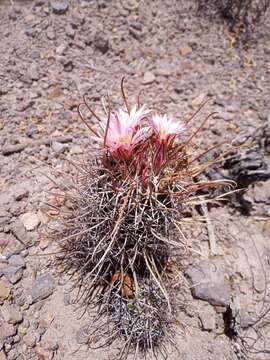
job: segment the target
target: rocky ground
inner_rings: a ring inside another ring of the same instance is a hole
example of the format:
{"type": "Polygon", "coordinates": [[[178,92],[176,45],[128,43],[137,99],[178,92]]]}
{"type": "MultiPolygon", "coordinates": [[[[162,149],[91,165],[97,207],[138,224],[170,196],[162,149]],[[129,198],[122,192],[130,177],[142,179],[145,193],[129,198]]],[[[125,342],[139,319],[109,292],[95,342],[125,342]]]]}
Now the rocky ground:
{"type": "Polygon", "coordinates": [[[120,79],[124,74],[128,80],[127,89],[131,101],[142,88],[142,101],[162,111],[167,111],[181,120],[197,109],[204,97],[212,100],[192,125],[197,126],[204,113],[217,111],[198,140],[198,144],[203,148],[210,144],[229,139],[240,144],[249,137],[253,151],[243,150],[236,161],[207,176],[214,177],[220,174],[233,178],[248,189],[244,194],[233,197],[229,202],[206,213],[207,221],[203,223],[187,221],[183,227],[188,236],[189,245],[193,250],[193,256],[183,260],[187,305],[185,311],[179,311],[175,341],[180,353],[172,349],[168,359],[203,360],[227,360],[246,359],[247,355],[257,360],[270,358],[270,311],[269,273],[270,269],[270,221],[269,216],[270,194],[269,166],[270,78],[270,55],[269,19],[248,48],[236,47],[233,36],[228,33],[225,26],[196,16],[193,1],[77,0],[45,0],[23,1],[0,1],[0,160],[1,170],[0,189],[0,360],[111,359],[117,352],[118,345],[105,351],[89,350],[89,313],[80,318],[74,302],[74,295],[66,278],[59,278],[50,264],[54,247],[39,231],[47,221],[42,208],[54,186],[46,176],[54,169],[61,172],[65,167],[64,157],[73,159],[91,151],[88,133],[77,117],[76,108],[84,93],[88,93],[97,111],[101,110],[100,97],[109,93],[115,103],[119,100],[120,79]],[[210,255],[209,238],[217,242],[216,256],[210,255]]]}

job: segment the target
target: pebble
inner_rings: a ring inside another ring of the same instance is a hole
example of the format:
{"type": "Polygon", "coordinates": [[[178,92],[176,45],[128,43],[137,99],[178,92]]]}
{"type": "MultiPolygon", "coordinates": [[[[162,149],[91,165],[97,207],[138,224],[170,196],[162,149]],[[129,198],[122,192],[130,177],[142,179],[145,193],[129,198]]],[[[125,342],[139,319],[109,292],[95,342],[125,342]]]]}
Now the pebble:
{"type": "Polygon", "coordinates": [[[8,323],[13,325],[18,323],[22,322],[23,318],[23,316],[21,312],[17,307],[12,305],[2,309],[2,312],[5,319],[8,323]]]}
{"type": "Polygon", "coordinates": [[[11,291],[7,283],[1,280],[0,281],[0,305],[4,303],[3,302],[7,299],[8,299],[9,295],[10,295],[11,291]]]}
{"type": "Polygon", "coordinates": [[[4,226],[8,224],[10,222],[11,214],[7,211],[3,209],[1,210],[0,211],[0,226],[4,226]]]}
{"type": "Polygon", "coordinates": [[[19,355],[18,352],[16,348],[12,348],[8,353],[8,360],[14,360],[19,359],[18,356],[19,355]]]}
{"type": "Polygon", "coordinates": [[[5,352],[0,351],[0,360],[6,360],[7,358],[5,354],[3,353],[5,352]]]}
{"type": "Polygon", "coordinates": [[[156,74],[159,75],[163,76],[168,77],[172,74],[172,70],[170,66],[167,64],[165,64],[161,66],[156,69],[156,74]]]}
{"type": "Polygon", "coordinates": [[[33,286],[31,294],[32,299],[33,303],[40,301],[46,298],[52,294],[55,286],[53,277],[48,273],[47,273],[40,275],[36,280],[33,286]]]}
{"type": "Polygon", "coordinates": [[[186,276],[190,279],[191,285],[191,290],[194,297],[204,300],[208,302],[213,305],[220,305],[228,307],[230,303],[230,295],[229,286],[225,282],[223,269],[219,266],[215,264],[206,261],[202,261],[198,263],[189,267],[186,272],[186,276]]]}
{"type": "Polygon", "coordinates": [[[103,54],[105,54],[109,49],[109,40],[106,34],[102,32],[97,32],[94,37],[94,42],[93,40],[94,46],[97,50],[98,50],[103,54]]]}
{"type": "Polygon", "coordinates": [[[64,43],[63,43],[57,47],[56,50],[56,54],[59,55],[63,55],[67,48],[67,45],[64,43]]]}
{"type": "Polygon", "coordinates": [[[68,2],[64,0],[50,0],[50,5],[54,13],[59,14],[63,14],[68,10],[69,6],[68,2]]]}
{"type": "Polygon", "coordinates": [[[40,220],[37,215],[37,214],[29,212],[28,212],[21,215],[20,218],[24,226],[27,231],[31,231],[38,227],[39,223],[40,225],[40,220]]]}
{"type": "Polygon", "coordinates": [[[27,198],[29,195],[29,191],[27,189],[18,187],[14,192],[14,199],[17,201],[19,201],[23,199],[23,198],[27,198]]]}
{"type": "Polygon", "coordinates": [[[75,31],[70,24],[67,24],[65,31],[66,31],[66,35],[70,37],[70,38],[74,38],[76,32],[75,31]]]}
{"type": "Polygon", "coordinates": [[[49,360],[53,358],[53,353],[51,353],[48,351],[39,346],[38,345],[35,349],[37,356],[38,354],[39,359],[45,360],[49,360]]]}
{"type": "Polygon", "coordinates": [[[269,204],[270,202],[270,180],[267,181],[255,184],[253,191],[254,201],[258,203],[265,203],[269,204]]]}
{"type": "Polygon", "coordinates": [[[16,283],[22,278],[23,272],[22,268],[19,266],[8,266],[4,268],[3,267],[2,272],[3,274],[10,283],[14,284],[16,283]]]}
{"type": "Polygon", "coordinates": [[[12,223],[10,228],[12,233],[22,244],[26,245],[30,245],[32,241],[32,239],[28,233],[26,231],[23,222],[19,219],[18,219],[13,223],[12,223]]]}
{"type": "Polygon", "coordinates": [[[215,311],[213,307],[209,305],[210,306],[206,306],[199,312],[199,316],[202,326],[203,330],[210,331],[215,329],[216,325],[215,316],[216,316],[215,311]]]}
{"type": "MultiPolygon", "coordinates": [[[[30,125],[29,125],[25,132],[26,134],[29,138],[33,138],[35,135],[39,133],[39,130],[37,126],[33,124],[32,124],[30,125]]],[[[27,195],[28,197],[28,194],[27,195]]]]}
{"type": "Polygon", "coordinates": [[[13,343],[18,343],[21,339],[19,335],[15,335],[13,338],[13,343]]]}
{"type": "Polygon", "coordinates": [[[66,145],[56,141],[53,141],[52,144],[52,149],[58,154],[60,154],[64,152],[67,148],[67,146],[66,145]]]}
{"type": "Polygon", "coordinates": [[[142,84],[145,85],[150,84],[154,82],[156,78],[154,74],[155,73],[149,72],[151,71],[146,71],[144,74],[142,81],[142,84]]]}
{"type": "Polygon", "coordinates": [[[230,121],[234,119],[234,114],[231,112],[222,111],[218,112],[218,114],[214,115],[213,118],[218,119],[222,119],[226,121],[230,121]]]}
{"type": "Polygon", "coordinates": [[[193,107],[197,107],[201,105],[202,104],[204,100],[206,100],[205,94],[202,93],[200,94],[196,97],[195,97],[191,103],[193,107]]]}
{"type": "Polygon", "coordinates": [[[190,46],[186,45],[187,46],[183,46],[179,48],[180,54],[183,56],[185,56],[191,53],[192,52],[192,48],[190,46]]]}
{"type": "Polygon", "coordinates": [[[23,336],[27,334],[27,328],[25,326],[21,325],[18,327],[18,334],[22,335],[23,336]]]}
{"type": "Polygon", "coordinates": [[[34,333],[30,331],[30,332],[27,333],[23,338],[24,343],[29,347],[35,347],[37,340],[37,339],[34,333]]]}
{"type": "Polygon", "coordinates": [[[57,335],[56,331],[51,330],[53,329],[48,329],[46,333],[43,336],[41,341],[41,345],[44,349],[48,350],[55,351],[57,350],[59,346],[58,344],[57,335]]]}
{"type": "Polygon", "coordinates": [[[50,40],[55,40],[56,38],[56,33],[54,29],[50,28],[49,28],[46,33],[47,38],[50,40]]]}
{"type": "Polygon", "coordinates": [[[9,265],[12,266],[18,267],[25,268],[25,260],[22,256],[15,254],[16,255],[11,255],[9,259],[8,260],[9,265]]]}
{"type": "Polygon", "coordinates": [[[38,34],[38,31],[36,27],[32,26],[29,26],[25,28],[25,34],[30,37],[34,37],[33,38],[38,34]]]}
{"type": "Polygon", "coordinates": [[[32,63],[29,68],[28,73],[31,80],[35,81],[39,80],[40,77],[38,64],[36,63],[32,63]]]}
{"type": "Polygon", "coordinates": [[[11,324],[5,322],[1,325],[0,330],[0,339],[4,339],[4,340],[12,336],[16,335],[17,330],[15,326],[11,324]]]}

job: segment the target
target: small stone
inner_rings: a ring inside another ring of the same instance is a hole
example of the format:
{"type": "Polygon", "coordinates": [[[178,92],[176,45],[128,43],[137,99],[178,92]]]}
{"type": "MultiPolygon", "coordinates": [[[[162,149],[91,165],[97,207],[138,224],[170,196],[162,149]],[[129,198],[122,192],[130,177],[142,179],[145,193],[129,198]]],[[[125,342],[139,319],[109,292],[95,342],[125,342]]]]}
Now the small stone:
{"type": "Polygon", "coordinates": [[[0,360],[7,360],[7,358],[5,354],[3,353],[5,352],[0,351],[0,360]]]}
{"type": "Polygon", "coordinates": [[[253,314],[245,311],[241,311],[240,318],[240,322],[241,328],[246,329],[250,327],[255,324],[258,318],[257,319],[256,314],[253,314]]]}
{"type": "Polygon", "coordinates": [[[10,257],[8,260],[9,265],[12,266],[18,267],[25,268],[25,259],[21,256],[16,254],[11,256],[10,257]]]}
{"type": "Polygon", "coordinates": [[[184,46],[183,46],[179,48],[180,54],[183,56],[185,56],[191,53],[192,52],[192,48],[188,45],[184,46]]]}
{"type": "Polygon", "coordinates": [[[7,283],[1,280],[0,281],[0,304],[4,304],[2,303],[7,299],[8,299],[9,296],[11,291],[10,288],[9,288],[7,283]]]}
{"type": "Polygon", "coordinates": [[[205,99],[206,99],[205,94],[201,93],[203,94],[199,94],[196,98],[195,97],[191,103],[193,107],[197,107],[201,105],[205,99]]]}
{"type": "Polygon", "coordinates": [[[55,40],[56,38],[56,33],[54,29],[50,28],[49,28],[46,33],[47,38],[50,40],[55,40]]]}
{"type": "Polygon", "coordinates": [[[35,334],[31,332],[30,332],[26,334],[23,338],[24,343],[29,347],[35,347],[37,339],[36,338],[35,334]]]}
{"type": "Polygon", "coordinates": [[[18,343],[20,340],[21,339],[19,335],[15,335],[13,338],[13,342],[16,343],[18,343]]]}
{"type": "Polygon", "coordinates": [[[3,267],[2,272],[3,274],[10,283],[14,284],[16,283],[22,278],[23,272],[22,268],[17,266],[8,266],[4,268],[3,267]]]}
{"type": "Polygon", "coordinates": [[[49,91],[48,98],[52,100],[61,96],[63,92],[62,91],[61,87],[57,86],[55,86],[55,88],[54,86],[50,92],[49,91]]]}
{"type": "MultiPolygon", "coordinates": [[[[33,124],[31,124],[31,126],[30,124],[26,130],[26,134],[29,138],[33,138],[35,135],[39,133],[39,130],[37,126],[33,124]]],[[[28,194],[27,195],[28,197],[28,194]]]]}
{"type": "Polygon", "coordinates": [[[44,318],[40,320],[39,325],[41,327],[47,329],[53,321],[55,319],[55,315],[52,313],[48,313],[50,314],[46,314],[44,318]]]}
{"type": "Polygon", "coordinates": [[[3,209],[1,210],[0,211],[0,226],[4,226],[8,224],[9,223],[11,218],[11,214],[7,211],[3,209]]]}
{"type": "Polygon", "coordinates": [[[27,198],[29,194],[29,191],[26,189],[22,188],[18,188],[14,193],[14,197],[16,201],[19,201],[23,199],[23,198],[27,198]]]}
{"type": "Polygon", "coordinates": [[[12,346],[10,343],[9,344],[7,340],[9,339],[7,339],[4,345],[4,349],[7,354],[12,348],[12,346]]]}
{"type": "Polygon", "coordinates": [[[217,117],[222,119],[226,121],[230,121],[234,119],[234,114],[229,112],[223,111],[220,112],[216,115],[213,117],[215,118],[217,117]]]}
{"type": "Polygon", "coordinates": [[[21,325],[18,327],[18,333],[23,336],[27,334],[27,328],[25,326],[21,325]]]}
{"type": "Polygon", "coordinates": [[[63,55],[67,48],[67,45],[64,43],[63,43],[57,47],[56,50],[56,54],[59,55],[63,55]]]}
{"type": "Polygon", "coordinates": [[[18,352],[16,348],[12,348],[8,353],[8,360],[15,360],[19,359],[18,355],[19,356],[18,352]]]}
{"type": "Polygon", "coordinates": [[[36,280],[32,289],[32,293],[31,294],[33,303],[40,301],[46,298],[52,294],[55,286],[53,277],[48,273],[47,273],[40,275],[36,280]]]}
{"type": "Polygon", "coordinates": [[[10,306],[8,307],[3,309],[2,311],[5,319],[9,324],[14,324],[12,325],[22,322],[23,318],[21,311],[16,307],[14,306],[10,306]]]}
{"type": "Polygon", "coordinates": [[[101,52],[103,54],[105,54],[109,49],[109,40],[106,34],[102,32],[97,32],[94,37],[94,41],[93,41],[95,48],[101,52]]]}
{"type": "Polygon", "coordinates": [[[202,327],[204,330],[209,331],[214,330],[216,326],[215,317],[215,311],[213,307],[209,305],[210,306],[205,306],[199,313],[199,317],[201,321],[202,327]]]}
{"type": "Polygon", "coordinates": [[[13,224],[12,222],[10,229],[13,234],[20,242],[26,246],[31,244],[32,240],[31,236],[26,232],[23,222],[19,219],[17,219],[13,224]]]}
{"type": "Polygon", "coordinates": [[[222,268],[215,264],[210,263],[206,261],[202,261],[197,264],[189,267],[186,272],[186,276],[190,279],[191,283],[191,290],[194,297],[207,301],[213,305],[220,305],[228,307],[230,303],[230,294],[228,285],[225,283],[224,274],[222,268]]]}
{"type": "Polygon", "coordinates": [[[58,344],[57,335],[56,331],[55,331],[50,328],[49,328],[45,334],[43,336],[41,341],[41,345],[44,349],[52,351],[56,351],[57,350],[59,346],[58,344]]]}
{"type": "Polygon", "coordinates": [[[65,31],[66,31],[66,35],[70,37],[70,38],[74,38],[75,34],[75,31],[70,24],[67,24],[65,31]]]}
{"type": "Polygon", "coordinates": [[[67,148],[67,146],[66,145],[56,141],[53,141],[52,144],[52,149],[58,154],[60,154],[64,152],[67,148]]]}
{"type": "Polygon", "coordinates": [[[54,13],[59,14],[63,14],[68,10],[69,6],[68,2],[64,0],[50,0],[50,5],[54,13]]]}
{"type": "Polygon", "coordinates": [[[48,360],[52,359],[53,355],[53,353],[51,353],[48,351],[39,346],[38,345],[35,349],[36,353],[37,354],[39,359],[42,360],[48,360]]]}
{"type": "Polygon", "coordinates": [[[78,330],[76,334],[76,339],[78,344],[87,344],[89,342],[90,336],[89,331],[89,327],[86,325],[85,325],[78,330]]]}
{"type": "Polygon", "coordinates": [[[0,330],[0,339],[2,339],[4,340],[12,336],[16,335],[17,330],[16,327],[11,324],[4,322],[5,323],[1,325],[0,330]]]}
{"type": "Polygon", "coordinates": [[[268,181],[256,183],[253,189],[253,191],[254,201],[257,203],[265,203],[269,204],[270,202],[270,180],[268,180],[268,181]]]}
{"type": "Polygon", "coordinates": [[[35,81],[39,80],[40,77],[38,65],[37,63],[32,63],[29,68],[28,73],[30,77],[31,80],[35,81]]]}
{"type": "Polygon", "coordinates": [[[25,28],[25,34],[30,37],[34,38],[38,33],[38,29],[36,27],[32,26],[29,26],[25,28]]]}
{"type": "Polygon", "coordinates": [[[154,74],[152,72],[148,71],[146,71],[142,80],[142,84],[145,85],[150,84],[154,82],[156,78],[154,74]]]}
{"type": "Polygon", "coordinates": [[[140,41],[143,35],[143,32],[132,27],[129,27],[129,32],[135,39],[140,41]]]}
{"type": "Polygon", "coordinates": [[[22,214],[20,217],[21,221],[22,221],[24,226],[27,231],[31,231],[35,229],[40,223],[40,221],[37,215],[37,214],[29,212],[28,213],[22,214]]]}

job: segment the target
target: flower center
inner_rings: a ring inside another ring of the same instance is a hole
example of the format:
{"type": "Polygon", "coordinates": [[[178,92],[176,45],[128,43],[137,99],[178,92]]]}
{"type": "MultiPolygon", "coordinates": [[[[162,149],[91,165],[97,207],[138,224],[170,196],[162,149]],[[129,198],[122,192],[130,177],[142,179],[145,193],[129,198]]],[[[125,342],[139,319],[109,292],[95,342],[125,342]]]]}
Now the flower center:
{"type": "Polygon", "coordinates": [[[125,145],[127,145],[131,143],[131,137],[130,135],[126,135],[119,138],[119,143],[125,145]]]}

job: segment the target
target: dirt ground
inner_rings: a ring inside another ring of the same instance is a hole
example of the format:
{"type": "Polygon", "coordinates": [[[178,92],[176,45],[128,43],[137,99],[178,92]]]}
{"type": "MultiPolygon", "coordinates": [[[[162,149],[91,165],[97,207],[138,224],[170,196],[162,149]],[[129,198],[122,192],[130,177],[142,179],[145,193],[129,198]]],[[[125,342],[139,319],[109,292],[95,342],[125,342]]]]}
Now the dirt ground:
{"type": "MultiPolygon", "coordinates": [[[[85,92],[93,99],[93,108],[101,110],[100,97],[109,93],[115,103],[120,100],[119,92],[121,77],[126,76],[129,99],[135,101],[139,91],[143,89],[142,102],[161,111],[171,113],[176,119],[184,120],[196,109],[205,97],[211,100],[192,124],[196,128],[206,113],[217,111],[197,140],[202,148],[224,140],[237,141],[252,134],[270,123],[270,33],[269,13],[265,25],[246,49],[237,46],[224,25],[196,15],[194,1],[182,0],[149,1],[123,0],[64,0],[0,1],[0,190],[0,359],[41,360],[54,359],[61,360],[112,359],[122,342],[106,350],[90,350],[88,344],[89,339],[85,328],[91,314],[86,314],[81,318],[73,303],[74,293],[70,290],[71,284],[64,278],[59,278],[49,263],[55,246],[39,236],[39,230],[47,220],[42,211],[52,185],[46,176],[54,169],[61,171],[65,166],[64,156],[70,159],[81,158],[91,150],[88,132],[78,118],[76,108],[85,92]]],[[[183,268],[187,269],[203,260],[209,269],[213,263],[223,274],[230,301],[229,311],[207,299],[194,298],[189,288],[190,281],[185,277],[187,306],[185,311],[179,310],[175,341],[178,351],[169,348],[169,359],[202,360],[270,359],[270,292],[269,288],[270,274],[270,182],[266,177],[255,176],[250,182],[240,205],[237,198],[208,212],[208,223],[190,222],[185,225],[190,247],[195,250],[192,257],[183,260],[183,268]],[[212,256],[209,247],[209,223],[213,229],[218,253],[212,256]],[[248,206],[248,212],[243,213],[243,206],[248,206]]],[[[263,157],[265,174],[270,172],[269,152],[261,153],[260,147],[257,151],[263,157]]],[[[269,144],[269,137],[263,133],[258,140],[269,144]]]]}

